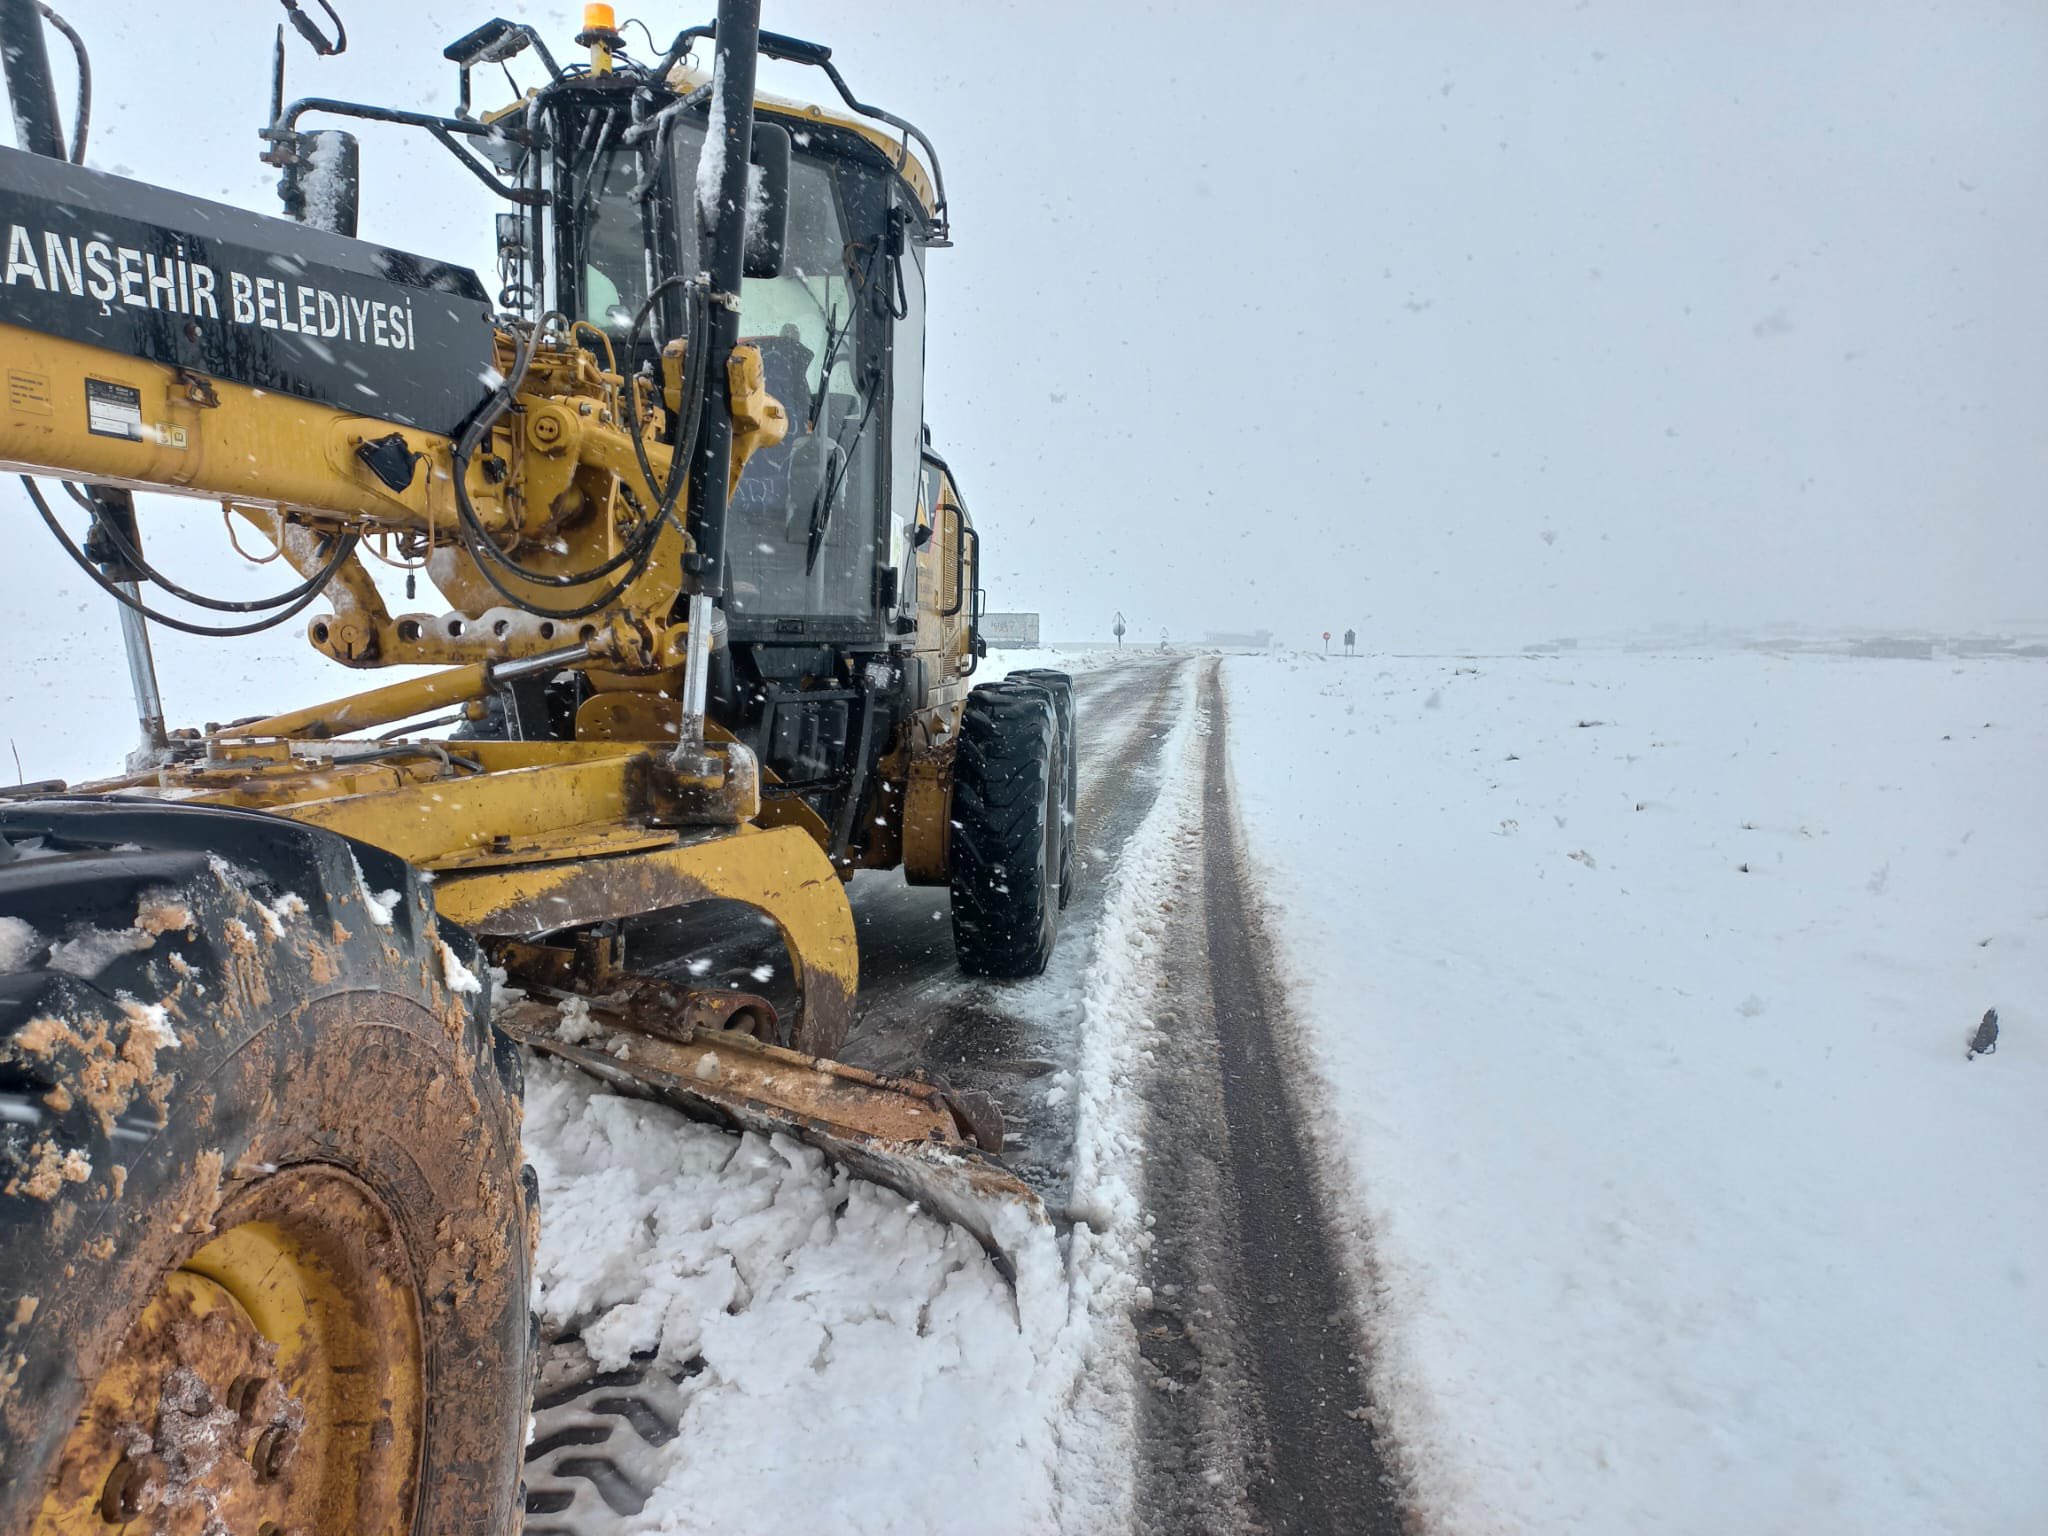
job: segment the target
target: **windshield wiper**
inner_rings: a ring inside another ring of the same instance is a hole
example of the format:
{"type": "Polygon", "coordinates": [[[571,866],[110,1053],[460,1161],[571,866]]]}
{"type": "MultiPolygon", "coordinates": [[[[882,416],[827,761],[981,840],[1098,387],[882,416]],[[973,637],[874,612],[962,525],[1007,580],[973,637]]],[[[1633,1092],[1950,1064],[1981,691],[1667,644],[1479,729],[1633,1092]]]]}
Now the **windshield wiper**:
{"type": "Polygon", "coordinates": [[[840,450],[838,465],[829,470],[821,497],[813,509],[808,538],[805,571],[809,576],[820,555],[834,505],[843,486],[855,452],[872,414],[874,403],[880,392],[881,382],[877,368],[870,371],[865,403],[850,440],[844,444],[834,443],[840,450]]]}

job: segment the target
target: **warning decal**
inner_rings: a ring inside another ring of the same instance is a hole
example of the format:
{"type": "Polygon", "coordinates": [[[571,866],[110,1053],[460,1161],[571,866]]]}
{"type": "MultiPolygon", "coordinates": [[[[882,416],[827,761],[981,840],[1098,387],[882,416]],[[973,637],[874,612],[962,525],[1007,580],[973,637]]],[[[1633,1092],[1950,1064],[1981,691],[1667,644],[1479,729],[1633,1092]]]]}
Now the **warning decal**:
{"type": "Polygon", "coordinates": [[[142,441],[141,393],[138,389],[104,380],[89,378],[85,382],[89,430],[92,434],[109,436],[134,441],[142,441]]]}

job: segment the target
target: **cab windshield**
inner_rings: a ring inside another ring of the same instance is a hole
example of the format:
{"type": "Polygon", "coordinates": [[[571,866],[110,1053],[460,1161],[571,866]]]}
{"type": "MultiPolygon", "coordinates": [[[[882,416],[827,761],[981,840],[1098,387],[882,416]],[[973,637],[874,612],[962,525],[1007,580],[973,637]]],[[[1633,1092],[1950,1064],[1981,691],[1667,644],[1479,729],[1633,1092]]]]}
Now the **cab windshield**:
{"type": "MultiPolygon", "coordinates": [[[[800,633],[821,635],[870,622],[881,521],[884,441],[883,362],[888,339],[885,291],[889,269],[881,238],[886,194],[872,172],[798,148],[792,164],[785,260],[779,277],[743,281],[740,338],[760,348],[768,390],[787,410],[791,429],[783,444],[753,454],[734,494],[728,520],[728,618],[737,631],[791,632],[790,618],[808,620],[800,633]]],[[[663,200],[638,198],[646,162],[630,150],[607,155],[598,175],[585,181],[589,198],[579,258],[580,316],[606,331],[621,348],[650,287],[646,223],[663,200]]],[[[670,135],[676,206],[687,212],[704,130],[680,125],[670,135]]],[[[685,263],[695,265],[693,229],[681,240],[685,263]]]]}

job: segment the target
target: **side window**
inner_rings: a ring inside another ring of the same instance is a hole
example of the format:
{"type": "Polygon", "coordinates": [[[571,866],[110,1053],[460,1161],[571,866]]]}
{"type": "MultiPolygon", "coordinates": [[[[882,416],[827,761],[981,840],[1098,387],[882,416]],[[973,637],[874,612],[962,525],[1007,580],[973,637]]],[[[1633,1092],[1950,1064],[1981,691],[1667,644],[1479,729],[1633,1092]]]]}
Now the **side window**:
{"type": "Polygon", "coordinates": [[[904,550],[897,562],[902,574],[899,584],[899,612],[913,614],[918,610],[928,572],[935,570],[938,557],[937,502],[940,471],[930,460],[920,459],[919,488],[912,521],[908,524],[904,550]]]}

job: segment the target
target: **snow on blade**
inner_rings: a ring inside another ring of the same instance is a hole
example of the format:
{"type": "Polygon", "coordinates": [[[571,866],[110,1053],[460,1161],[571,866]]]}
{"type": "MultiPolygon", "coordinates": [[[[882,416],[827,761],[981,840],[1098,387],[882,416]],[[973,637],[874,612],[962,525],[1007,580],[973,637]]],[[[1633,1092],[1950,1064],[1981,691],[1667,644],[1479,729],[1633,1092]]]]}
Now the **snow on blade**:
{"type": "MultiPolygon", "coordinates": [[[[528,1055],[526,1145],[540,1179],[543,1219],[535,1304],[549,1332],[576,1333],[600,1370],[642,1361],[681,1399],[681,1433],[660,1447],[634,1445],[636,1471],[656,1473],[649,1503],[616,1529],[818,1529],[918,1533],[959,1528],[962,1517],[1005,1536],[1114,1529],[1130,1516],[1136,1432],[1130,1370],[1136,1263],[1149,1239],[1133,1177],[1143,1141],[1134,1078],[1148,1069],[1154,1000],[1162,994],[1160,890],[1181,878],[1200,814],[1190,679],[1160,760],[1168,767],[1148,816],[1126,843],[1091,961],[1081,975],[1082,1037],[1079,1061],[1060,1086],[1076,1098],[1076,1159],[1066,1236],[1012,1201],[983,1212],[1015,1273],[1013,1288],[966,1229],[933,1216],[940,1201],[913,1203],[782,1136],[734,1135],[622,1096],[546,1056],[528,1055]],[[761,1433],[761,1405],[773,1404],[775,1433],[761,1433]]],[[[557,1031],[577,1035],[586,1026],[571,998],[557,1031]]]]}
{"type": "Polygon", "coordinates": [[[1056,1391],[1072,1374],[1049,1235],[1021,1268],[1014,1295],[969,1234],[931,1218],[893,1192],[848,1176],[813,1149],[779,1136],[735,1135],[691,1122],[665,1107],[616,1096],[578,1070],[529,1054],[526,1147],[540,1180],[543,1221],[534,1303],[549,1330],[576,1329],[598,1367],[616,1368],[649,1351],[654,1368],[681,1377],[682,1433],[654,1449],[656,1486],[644,1509],[606,1528],[627,1533],[676,1529],[926,1531],[953,1529],[970,1509],[979,1528],[1014,1534],[1055,1530],[1056,1391]]]}

